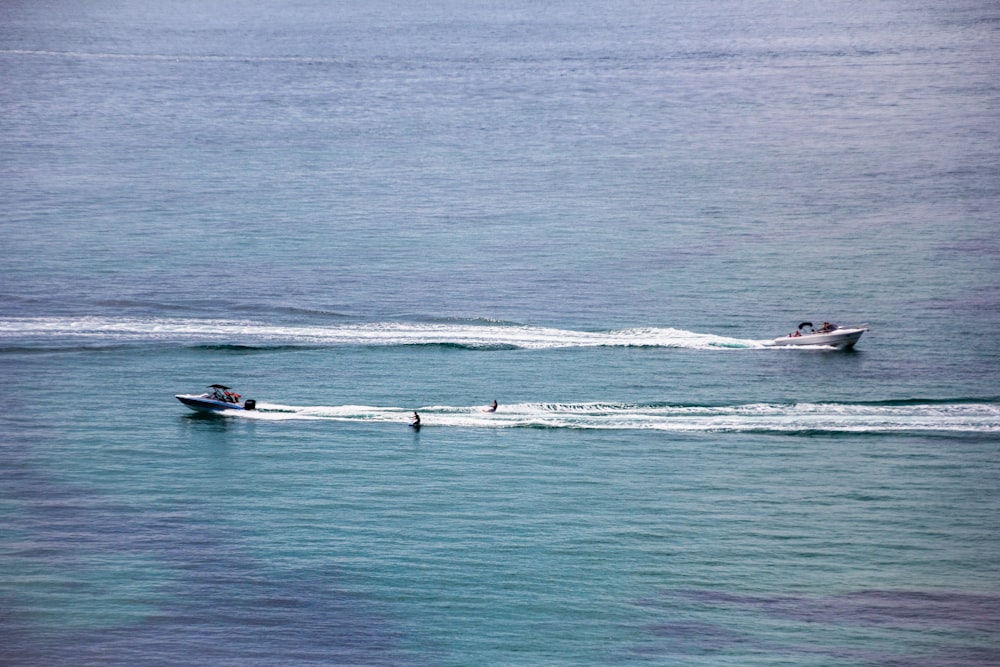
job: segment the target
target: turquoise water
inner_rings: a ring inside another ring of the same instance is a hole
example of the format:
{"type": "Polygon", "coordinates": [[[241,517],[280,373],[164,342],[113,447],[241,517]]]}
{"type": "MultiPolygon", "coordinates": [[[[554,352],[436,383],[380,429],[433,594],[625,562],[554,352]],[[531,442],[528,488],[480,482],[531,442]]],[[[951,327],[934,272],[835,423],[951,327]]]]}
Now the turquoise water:
{"type": "Polygon", "coordinates": [[[706,3],[239,3],[52,3],[0,7],[0,398],[0,665],[992,665],[1000,662],[1000,360],[1000,188],[997,8],[990,2],[706,3]],[[780,349],[767,344],[807,320],[869,325],[856,350],[780,349]],[[198,416],[172,398],[215,382],[230,384],[262,409],[223,416],[198,416]]]}

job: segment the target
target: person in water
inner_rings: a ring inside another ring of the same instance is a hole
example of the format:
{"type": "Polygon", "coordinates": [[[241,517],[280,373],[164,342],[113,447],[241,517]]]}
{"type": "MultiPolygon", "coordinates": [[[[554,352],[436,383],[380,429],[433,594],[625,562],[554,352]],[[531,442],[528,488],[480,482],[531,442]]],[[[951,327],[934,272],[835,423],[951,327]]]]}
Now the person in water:
{"type": "Polygon", "coordinates": [[[496,400],[494,400],[491,406],[484,411],[487,412],[496,412],[498,407],[498,404],[496,400]]]}

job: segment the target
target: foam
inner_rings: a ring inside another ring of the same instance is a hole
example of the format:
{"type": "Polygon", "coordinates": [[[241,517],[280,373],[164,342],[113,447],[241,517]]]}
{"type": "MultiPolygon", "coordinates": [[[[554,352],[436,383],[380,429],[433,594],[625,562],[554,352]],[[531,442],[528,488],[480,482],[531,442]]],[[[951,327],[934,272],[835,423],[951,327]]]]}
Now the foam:
{"type": "MultiPolygon", "coordinates": [[[[762,403],[721,406],[644,405],[596,403],[528,403],[504,405],[495,413],[484,412],[484,406],[428,406],[416,408],[425,427],[482,428],[533,428],[623,430],[650,430],[699,433],[712,432],[764,432],[787,433],[818,432],[855,432],[900,433],[922,431],[1000,433],[1000,405],[989,403],[919,403],[908,405],[829,404],[825,403],[779,404],[762,403]]],[[[298,406],[258,403],[259,412],[232,413],[236,416],[276,420],[290,419],[335,421],[359,423],[408,423],[413,413],[412,408],[353,405],[327,406],[298,406]]]]}
{"type": "Polygon", "coordinates": [[[421,323],[389,322],[320,326],[268,324],[246,321],[169,318],[0,318],[0,339],[41,339],[47,343],[135,343],[222,344],[348,346],[452,345],[473,348],[550,349],[580,347],[654,347],[709,350],[738,349],[756,349],[765,347],[765,341],[733,338],[692,332],[674,328],[639,328],[593,332],[521,325],[455,323],[421,323]]]}

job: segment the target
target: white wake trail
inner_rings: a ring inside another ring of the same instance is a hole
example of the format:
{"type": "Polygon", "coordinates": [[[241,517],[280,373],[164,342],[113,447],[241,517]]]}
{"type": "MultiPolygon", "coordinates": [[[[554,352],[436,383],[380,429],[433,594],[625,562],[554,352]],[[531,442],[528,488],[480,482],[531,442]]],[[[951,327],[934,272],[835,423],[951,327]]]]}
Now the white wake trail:
{"type": "MultiPolygon", "coordinates": [[[[421,414],[423,427],[482,428],[530,428],[612,430],[651,430],[675,432],[769,432],[780,433],[835,432],[899,433],[920,431],[1000,433],[1000,405],[992,403],[920,403],[901,405],[831,404],[824,403],[778,404],[761,403],[726,406],[662,406],[596,402],[592,403],[528,403],[504,405],[496,412],[487,412],[483,406],[425,406],[414,409],[421,414]]],[[[300,420],[408,424],[414,408],[354,405],[328,406],[298,406],[258,403],[259,412],[233,412],[233,416],[270,420],[300,420]]]]}
{"type": "Polygon", "coordinates": [[[379,323],[317,325],[281,325],[244,321],[167,318],[0,318],[0,340],[11,342],[22,340],[69,344],[153,343],[258,345],[400,346],[407,345],[451,345],[475,348],[549,349],[579,347],[654,347],[692,349],[755,349],[764,347],[764,341],[742,339],[692,332],[674,328],[639,328],[592,332],[523,325],[383,322],[379,323]]]}

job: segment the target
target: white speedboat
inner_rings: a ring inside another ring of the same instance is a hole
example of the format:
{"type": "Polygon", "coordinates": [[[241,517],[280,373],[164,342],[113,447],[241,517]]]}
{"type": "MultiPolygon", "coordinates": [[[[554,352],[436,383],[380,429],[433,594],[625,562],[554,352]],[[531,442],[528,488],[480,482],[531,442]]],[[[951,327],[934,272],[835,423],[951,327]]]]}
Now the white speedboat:
{"type": "Polygon", "coordinates": [[[252,399],[241,400],[241,395],[230,391],[229,387],[219,384],[211,384],[205,393],[197,395],[191,394],[179,394],[175,396],[179,401],[193,410],[201,412],[218,412],[232,410],[245,411],[256,410],[256,401],[252,399]]]}
{"type": "Polygon", "coordinates": [[[811,322],[802,322],[796,331],[784,337],[772,340],[772,344],[778,346],[826,346],[841,350],[852,349],[864,332],[869,330],[867,326],[845,327],[826,322],[820,328],[815,328],[811,322]]]}

